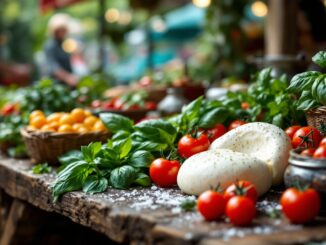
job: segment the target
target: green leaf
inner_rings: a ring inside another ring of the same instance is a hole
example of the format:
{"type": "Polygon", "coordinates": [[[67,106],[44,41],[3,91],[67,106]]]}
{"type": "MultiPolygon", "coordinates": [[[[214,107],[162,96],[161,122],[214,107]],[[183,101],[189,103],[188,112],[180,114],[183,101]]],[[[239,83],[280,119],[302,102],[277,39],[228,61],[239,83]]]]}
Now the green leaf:
{"type": "Polygon", "coordinates": [[[137,173],[136,169],[131,166],[125,165],[126,166],[119,167],[115,169],[111,172],[110,178],[110,182],[113,187],[119,189],[125,189],[129,188],[131,184],[135,181],[137,177],[137,173]]]}
{"type": "Polygon", "coordinates": [[[128,155],[132,147],[132,142],[131,137],[127,137],[129,138],[114,141],[112,142],[113,148],[118,154],[120,159],[122,159],[128,155]]]}
{"type": "Polygon", "coordinates": [[[149,187],[151,184],[151,180],[149,176],[147,174],[143,173],[138,173],[135,181],[133,182],[143,187],[149,187]]]}
{"type": "Polygon", "coordinates": [[[204,128],[212,128],[218,123],[223,123],[229,115],[229,111],[227,109],[223,108],[216,108],[214,109],[209,111],[204,114],[200,119],[198,126],[204,128]]]}
{"type": "Polygon", "coordinates": [[[82,152],[77,150],[72,150],[74,151],[70,151],[63,155],[59,157],[59,162],[64,165],[69,164],[73,162],[75,162],[83,159],[83,155],[82,152]]]}
{"type": "Polygon", "coordinates": [[[41,164],[35,165],[32,169],[33,173],[36,174],[50,173],[52,171],[52,167],[47,164],[49,163],[43,163],[45,164],[41,164]]]}
{"type": "Polygon", "coordinates": [[[197,123],[199,119],[200,109],[202,105],[203,101],[203,97],[201,96],[187,105],[182,108],[181,119],[181,128],[187,128],[187,130],[190,128],[194,127],[197,123]]]}
{"type": "Polygon", "coordinates": [[[299,99],[296,103],[297,107],[297,110],[301,110],[306,111],[310,109],[312,109],[319,106],[315,99],[314,100],[310,91],[303,91],[300,98],[299,99]]]}
{"type": "Polygon", "coordinates": [[[108,186],[108,181],[106,178],[97,176],[98,175],[92,175],[87,177],[83,185],[83,191],[86,193],[97,193],[102,192],[106,190],[108,186]]]}
{"type": "Polygon", "coordinates": [[[111,132],[115,133],[122,130],[124,131],[131,132],[133,131],[133,121],[128,118],[117,114],[111,113],[101,113],[100,116],[100,118],[106,127],[111,132]]]}
{"type": "Polygon", "coordinates": [[[192,211],[195,209],[197,202],[196,204],[196,200],[191,199],[187,199],[185,200],[180,203],[180,207],[183,208],[181,209],[187,212],[192,211]]]}
{"type": "Polygon", "coordinates": [[[97,154],[101,151],[102,146],[101,142],[92,142],[87,146],[83,146],[81,147],[81,151],[83,155],[85,161],[88,162],[92,162],[95,158],[97,154]]]}
{"type": "Polygon", "coordinates": [[[326,51],[321,51],[319,52],[312,57],[312,61],[318,65],[322,68],[326,68],[326,51]]]}
{"type": "Polygon", "coordinates": [[[311,89],[314,82],[320,75],[323,75],[319,72],[315,71],[310,71],[302,73],[301,73],[294,76],[291,81],[290,84],[290,85],[287,89],[287,91],[296,93],[301,92],[305,90],[309,90],[311,89]]]}
{"type": "Polygon", "coordinates": [[[130,157],[128,162],[131,166],[139,168],[146,167],[146,168],[150,166],[151,162],[154,160],[154,156],[149,152],[144,150],[141,150],[134,152],[130,157]]]}
{"type": "Polygon", "coordinates": [[[273,124],[281,128],[283,128],[283,118],[282,114],[278,114],[274,116],[272,120],[272,124],[273,124]]]}
{"type": "Polygon", "coordinates": [[[326,105],[326,74],[325,74],[318,77],[313,84],[312,89],[312,97],[319,103],[323,105],[326,105]]]}
{"type": "Polygon", "coordinates": [[[92,171],[89,167],[88,163],[84,161],[78,161],[66,166],[60,173],[58,173],[57,177],[52,187],[52,193],[55,201],[63,194],[67,192],[69,192],[81,189],[85,180],[92,171]]]}

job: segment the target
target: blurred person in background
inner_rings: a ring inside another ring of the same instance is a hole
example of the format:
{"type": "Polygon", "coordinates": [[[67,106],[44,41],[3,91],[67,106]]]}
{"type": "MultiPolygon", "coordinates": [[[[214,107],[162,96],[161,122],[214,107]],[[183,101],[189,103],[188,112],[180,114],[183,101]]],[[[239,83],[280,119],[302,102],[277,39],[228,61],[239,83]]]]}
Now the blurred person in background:
{"type": "Polygon", "coordinates": [[[69,31],[70,16],[61,13],[59,14],[53,15],[49,21],[48,26],[49,39],[46,41],[44,50],[45,54],[46,62],[46,71],[48,76],[52,77],[58,81],[71,87],[75,87],[78,83],[78,78],[73,72],[70,54],[64,51],[62,45],[69,31]]]}

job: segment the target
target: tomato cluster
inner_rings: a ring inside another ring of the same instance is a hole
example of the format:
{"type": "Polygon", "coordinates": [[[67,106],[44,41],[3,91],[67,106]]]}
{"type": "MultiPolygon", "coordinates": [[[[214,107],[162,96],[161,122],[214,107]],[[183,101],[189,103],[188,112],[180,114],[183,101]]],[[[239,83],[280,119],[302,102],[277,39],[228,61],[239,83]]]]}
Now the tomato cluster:
{"type": "Polygon", "coordinates": [[[95,109],[98,108],[106,110],[121,110],[128,111],[144,109],[151,110],[156,110],[157,106],[156,102],[149,101],[138,103],[131,103],[125,102],[122,100],[118,98],[114,98],[104,101],[99,100],[95,100],[91,103],[91,107],[95,109]]]}
{"type": "Polygon", "coordinates": [[[258,197],[257,191],[254,185],[253,185],[248,181],[240,181],[233,184],[228,187],[223,194],[217,191],[209,190],[204,192],[198,197],[197,204],[197,209],[207,221],[222,219],[221,218],[225,215],[228,217],[231,223],[237,226],[246,226],[251,224],[256,215],[256,209],[255,205],[258,197]]]}
{"type": "Polygon", "coordinates": [[[304,156],[311,157],[318,159],[322,158],[326,158],[326,137],[323,138],[320,131],[314,127],[310,126],[300,127],[302,126],[297,125],[293,125],[285,130],[286,134],[287,133],[291,140],[293,148],[304,148],[304,150],[302,150],[300,154],[304,156]]]}

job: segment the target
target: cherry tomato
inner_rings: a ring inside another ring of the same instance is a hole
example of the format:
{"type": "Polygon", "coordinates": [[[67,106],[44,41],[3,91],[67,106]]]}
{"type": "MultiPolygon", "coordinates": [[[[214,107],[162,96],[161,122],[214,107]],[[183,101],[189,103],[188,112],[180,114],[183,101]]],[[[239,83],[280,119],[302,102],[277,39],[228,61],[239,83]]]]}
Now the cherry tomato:
{"type": "Polygon", "coordinates": [[[124,105],[124,102],[120,99],[114,99],[113,104],[114,102],[114,109],[119,110],[123,109],[124,105]]]}
{"type": "Polygon", "coordinates": [[[251,199],[254,203],[256,203],[258,198],[258,194],[256,188],[251,182],[247,181],[238,181],[238,182],[231,185],[225,190],[224,195],[225,200],[228,201],[233,197],[238,195],[242,195],[247,197],[251,199]]]}
{"type": "Polygon", "coordinates": [[[107,101],[103,102],[101,107],[104,109],[109,110],[114,109],[114,104],[112,100],[107,101]]]}
{"type": "Polygon", "coordinates": [[[326,145],[326,137],[324,137],[321,141],[319,145],[321,146],[322,145],[326,145]]]}
{"type": "Polygon", "coordinates": [[[222,194],[211,190],[209,190],[204,192],[198,197],[197,204],[197,208],[198,210],[204,218],[208,221],[220,219],[223,215],[225,211],[225,201],[222,194]]]}
{"type": "Polygon", "coordinates": [[[282,195],[280,201],[281,206],[284,213],[287,218],[293,223],[306,223],[313,220],[318,214],[320,209],[321,203],[319,195],[314,189],[309,188],[305,190],[299,190],[293,187],[286,190],[282,195]]]}
{"type": "Polygon", "coordinates": [[[177,175],[181,165],[180,164],[179,162],[175,160],[170,160],[172,161],[162,158],[158,158],[151,163],[149,171],[150,175],[151,178],[154,183],[161,187],[171,187],[177,184],[177,175]]]}
{"type": "Polygon", "coordinates": [[[313,158],[318,159],[325,159],[326,157],[326,145],[322,145],[320,146],[316,149],[316,150],[313,155],[313,158]]]}
{"type": "Polygon", "coordinates": [[[248,102],[242,102],[241,104],[241,108],[245,110],[246,110],[250,108],[250,106],[248,102]]]}
{"type": "Polygon", "coordinates": [[[156,110],[157,106],[158,105],[154,102],[146,102],[145,104],[145,108],[149,110],[156,110]]]}
{"type": "Polygon", "coordinates": [[[145,87],[153,84],[153,81],[151,77],[149,76],[145,76],[141,78],[139,82],[139,84],[143,87],[145,87]]]}
{"type": "Polygon", "coordinates": [[[231,223],[237,226],[246,226],[251,224],[256,215],[256,210],[255,203],[249,198],[245,196],[234,196],[227,202],[226,209],[226,214],[228,218],[229,218],[231,223]]]}
{"type": "Polygon", "coordinates": [[[16,113],[16,104],[12,103],[7,103],[9,104],[5,104],[1,109],[1,113],[3,116],[7,116],[13,114],[15,111],[16,113]]]}
{"type": "Polygon", "coordinates": [[[292,146],[295,148],[301,147],[312,148],[317,147],[322,139],[322,137],[320,131],[315,128],[310,126],[305,126],[307,127],[303,127],[296,131],[292,139],[292,146]]]}
{"type": "Polygon", "coordinates": [[[136,104],[133,105],[129,106],[126,105],[122,107],[124,108],[122,109],[127,110],[132,110],[130,111],[135,110],[140,110],[141,109],[140,105],[136,104]]]}
{"type": "Polygon", "coordinates": [[[312,157],[314,154],[316,150],[315,148],[309,148],[304,150],[299,154],[301,155],[309,157],[312,157]]]}
{"type": "Polygon", "coordinates": [[[94,100],[93,102],[92,100],[91,107],[93,108],[97,108],[101,107],[101,103],[102,104],[100,100],[94,100]]]}
{"type": "Polygon", "coordinates": [[[286,134],[290,137],[291,141],[293,137],[296,132],[297,131],[302,127],[299,125],[294,125],[289,127],[285,130],[286,134]]]}
{"type": "Polygon", "coordinates": [[[231,122],[228,128],[228,131],[232,130],[236,128],[245,124],[246,124],[246,122],[241,120],[236,120],[232,122],[231,122]]]}
{"type": "Polygon", "coordinates": [[[216,139],[220,137],[226,133],[227,131],[224,125],[222,124],[216,124],[214,128],[208,129],[203,132],[207,135],[207,136],[211,144],[215,139],[216,139]]]}
{"type": "Polygon", "coordinates": [[[204,151],[208,150],[210,143],[208,138],[205,134],[201,134],[197,137],[196,138],[192,137],[189,133],[180,139],[178,143],[178,152],[181,157],[188,158],[193,155],[204,151]]]}

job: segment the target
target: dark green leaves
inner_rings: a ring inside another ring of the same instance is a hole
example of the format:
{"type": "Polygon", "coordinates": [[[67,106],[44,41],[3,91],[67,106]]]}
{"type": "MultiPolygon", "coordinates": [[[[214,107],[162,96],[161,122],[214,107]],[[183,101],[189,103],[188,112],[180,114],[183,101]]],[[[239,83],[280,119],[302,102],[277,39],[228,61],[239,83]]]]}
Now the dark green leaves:
{"type": "Polygon", "coordinates": [[[52,170],[51,166],[48,165],[48,163],[43,163],[45,164],[41,164],[35,165],[32,169],[33,173],[36,174],[50,173],[52,170]]]}
{"type": "Polygon", "coordinates": [[[325,68],[326,68],[326,53],[325,51],[321,51],[319,52],[312,57],[312,61],[320,66],[320,67],[325,68]]]}
{"type": "Polygon", "coordinates": [[[110,132],[115,133],[119,131],[123,131],[132,132],[133,130],[133,121],[128,118],[117,114],[111,113],[101,113],[100,116],[100,118],[110,132]]]}
{"type": "Polygon", "coordinates": [[[115,169],[111,172],[110,178],[110,182],[113,187],[119,189],[126,189],[130,187],[132,183],[136,180],[137,176],[137,172],[136,169],[131,166],[126,165],[115,169]]]}
{"type": "Polygon", "coordinates": [[[102,192],[106,190],[108,186],[108,180],[104,177],[99,177],[95,175],[90,175],[85,181],[83,185],[83,191],[86,193],[97,193],[102,192]]]}
{"type": "Polygon", "coordinates": [[[315,71],[308,71],[310,72],[306,72],[295,75],[292,79],[289,88],[288,86],[288,91],[290,92],[294,92],[296,93],[301,92],[304,90],[309,90],[311,89],[314,82],[320,75],[323,75],[319,72],[315,71]]]}
{"type": "Polygon", "coordinates": [[[229,115],[229,111],[227,109],[223,108],[215,108],[203,114],[199,121],[198,126],[202,128],[212,128],[218,123],[223,123],[229,115]]]}
{"type": "Polygon", "coordinates": [[[87,146],[83,146],[82,145],[81,150],[83,157],[83,159],[87,162],[92,162],[95,158],[97,154],[101,151],[102,144],[99,142],[94,142],[92,143],[91,143],[87,146]]]}
{"type": "Polygon", "coordinates": [[[154,160],[154,157],[150,152],[142,150],[140,150],[135,152],[130,156],[129,163],[130,165],[134,167],[141,168],[148,168],[153,160],[154,160]]]}
{"type": "Polygon", "coordinates": [[[314,100],[310,91],[303,91],[300,98],[299,99],[296,103],[298,111],[299,110],[301,110],[306,111],[313,108],[318,107],[319,104],[317,103],[315,99],[314,100]]]}

